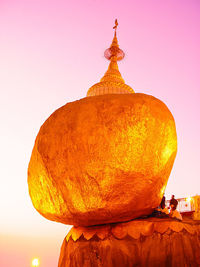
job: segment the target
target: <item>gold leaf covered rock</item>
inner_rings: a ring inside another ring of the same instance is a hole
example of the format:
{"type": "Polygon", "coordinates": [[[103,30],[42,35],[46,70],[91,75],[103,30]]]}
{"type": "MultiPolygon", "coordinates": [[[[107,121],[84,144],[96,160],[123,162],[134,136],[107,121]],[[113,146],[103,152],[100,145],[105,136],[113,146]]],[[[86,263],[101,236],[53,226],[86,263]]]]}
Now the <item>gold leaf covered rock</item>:
{"type": "Polygon", "coordinates": [[[177,140],[174,120],[172,115],[164,103],[154,97],[143,94],[136,93],[132,94],[112,94],[89,97],[67,104],[53,113],[42,126],[37,136],[29,165],[28,174],[29,191],[34,207],[46,218],[67,224],[80,225],[92,225],[124,221],[151,213],[160,203],[176,155],[177,145],[177,140]]]}

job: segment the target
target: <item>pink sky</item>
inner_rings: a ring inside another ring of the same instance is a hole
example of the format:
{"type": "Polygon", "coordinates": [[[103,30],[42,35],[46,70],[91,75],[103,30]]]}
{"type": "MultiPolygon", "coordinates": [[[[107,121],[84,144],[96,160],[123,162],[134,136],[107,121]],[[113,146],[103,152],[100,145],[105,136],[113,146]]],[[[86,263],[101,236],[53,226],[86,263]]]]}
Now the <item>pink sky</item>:
{"type": "Polygon", "coordinates": [[[112,43],[114,20],[118,17],[118,38],[120,46],[126,54],[125,59],[119,63],[119,69],[126,83],[132,87],[135,91],[150,94],[164,101],[174,116],[176,122],[178,138],[178,154],[167,187],[166,194],[168,198],[173,194],[177,197],[200,194],[200,125],[199,121],[200,111],[200,54],[199,50],[200,44],[200,0],[115,0],[111,1],[99,0],[70,1],[52,0],[0,0],[0,105],[1,137],[0,141],[1,151],[0,155],[1,167],[0,205],[1,210],[0,229],[0,266],[5,267],[28,267],[32,257],[36,255],[41,258],[41,267],[55,267],[57,263],[61,244],[68,230],[68,226],[48,221],[38,214],[34,209],[28,196],[27,177],[27,168],[36,135],[41,125],[54,110],[68,102],[85,97],[88,88],[99,81],[107,69],[109,63],[103,56],[104,50],[112,43]]]}

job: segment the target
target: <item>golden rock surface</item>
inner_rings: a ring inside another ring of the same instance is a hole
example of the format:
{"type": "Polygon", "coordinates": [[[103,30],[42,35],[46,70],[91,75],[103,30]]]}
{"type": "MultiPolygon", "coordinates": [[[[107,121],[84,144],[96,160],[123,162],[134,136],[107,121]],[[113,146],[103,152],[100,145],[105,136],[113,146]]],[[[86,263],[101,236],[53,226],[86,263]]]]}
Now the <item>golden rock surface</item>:
{"type": "Polygon", "coordinates": [[[135,94],[125,94],[103,95],[85,98],[65,105],[54,112],[42,126],[36,139],[28,169],[28,179],[29,191],[34,207],[46,218],[63,223],[84,226],[125,221],[144,215],[150,214],[154,208],[158,206],[162,197],[175,159],[177,148],[177,139],[174,118],[164,103],[152,96],[137,93],[135,94]]]}

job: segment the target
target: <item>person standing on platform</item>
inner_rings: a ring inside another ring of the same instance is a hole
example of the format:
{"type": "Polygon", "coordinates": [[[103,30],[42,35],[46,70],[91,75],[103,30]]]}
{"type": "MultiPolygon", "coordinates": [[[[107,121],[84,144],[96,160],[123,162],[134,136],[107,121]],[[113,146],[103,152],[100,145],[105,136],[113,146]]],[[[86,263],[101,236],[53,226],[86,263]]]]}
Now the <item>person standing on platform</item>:
{"type": "Polygon", "coordinates": [[[163,194],[163,197],[161,201],[160,205],[161,209],[163,207],[165,207],[165,196],[163,194]]]}
{"type": "Polygon", "coordinates": [[[166,217],[166,214],[168,217],[169,212],[167,207],[165,205],[165,196],[163,196],[163,197],[160,204],[159,209],[158,207],[157,211],[160,212],[160,216],[158,217],[166,217]]]}
{"type": "Polygon", "coordinates": [[[176,210],[178,203],[177,198],[176,200],[174,195],[172,195],[170,202],[170,209],[172,205],[175,207],[176,210]]]}

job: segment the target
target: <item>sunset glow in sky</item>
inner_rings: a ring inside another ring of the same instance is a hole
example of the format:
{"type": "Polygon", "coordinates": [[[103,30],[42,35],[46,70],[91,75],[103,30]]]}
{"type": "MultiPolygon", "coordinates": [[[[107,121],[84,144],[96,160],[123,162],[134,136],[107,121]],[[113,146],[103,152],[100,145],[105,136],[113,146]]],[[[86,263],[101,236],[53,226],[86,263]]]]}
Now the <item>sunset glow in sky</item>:
{"type": "Polygon", "coordinates": [[[62,242],[68,231],[68,226],[46,220],[34,210],[28,194],[27,177],[27,169],[35,139],[40,127],[53,111],[66,103],[85,97],[89,87],[98,82],[107,69],[109,63],[103,56],[104,50],[110,46],[113,36],[114,19],[118,18],[119,25],[117,34],[120,47],[125,52],[126,56],[119,64],[119,69],[126,83],[137,92],[153,95],[163,101],[173,114],[176,123],[178,139],[178,152],[166,191],[167,198],[174,194],[177,198],[200,194],[200,119],[200,50],[200,0],[194,0],[86,0],[82,1],[40,0],[0,0],[0,119],[1,123],[0,156],[1,167],[0,206],[1,213],[0,222],[0,267],[29,267],[34,257],[40,258],[40,267],[56,267],[62,242]]]}

